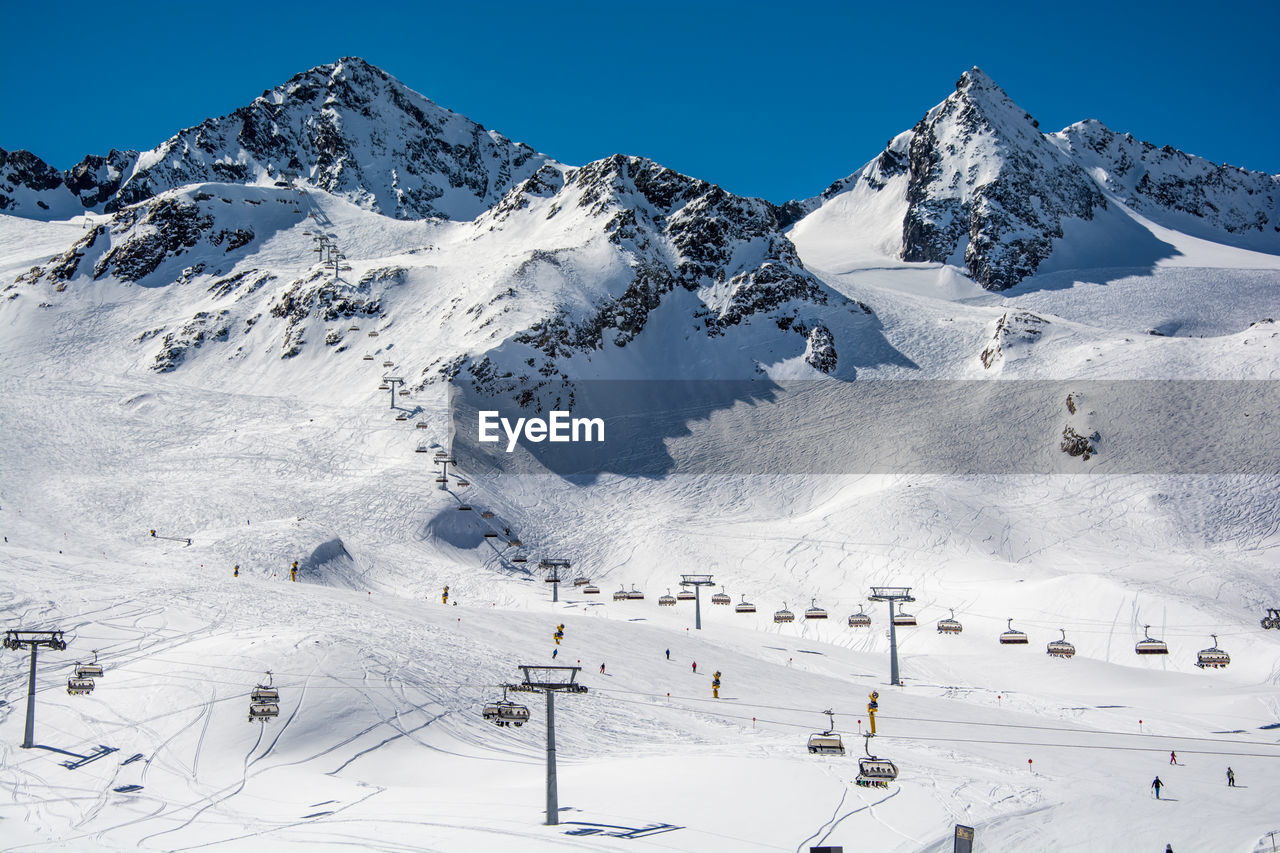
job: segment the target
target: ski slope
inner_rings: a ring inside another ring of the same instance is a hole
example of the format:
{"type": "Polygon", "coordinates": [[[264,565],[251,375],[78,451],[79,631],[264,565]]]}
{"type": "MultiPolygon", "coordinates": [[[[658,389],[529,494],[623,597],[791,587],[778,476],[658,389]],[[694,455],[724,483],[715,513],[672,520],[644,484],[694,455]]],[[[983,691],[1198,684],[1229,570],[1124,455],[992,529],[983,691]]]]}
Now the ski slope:
{"type": "MultiPolygon", "coordinates": [[[[173,372],[154,372],[155,342],[135,340],[144,330],[234,301],[244,316],[266,312],[269,290],[232,298],[210,295],[211,273],[168,288],[80,278],[62,291],[30,284],[0,307],[0,513],[3,626],[65,630],[69,649],[40,655],[35,750],[21,750],[27,657],[0,655],[0,846],[6,850],[237,849],[801,851],[820,843],[889,851],[949,851],[954,823],[977,826],[979,850],[1253,851],[1279,824],[1271,795],[1280,781],[1280,634],[1259,629],[1263,608],[1280,604],[1277,482],[1258,474],[987,476],[724,473],[653,478],[469,475],[471,486],[437,490],[428,452],[449,440],[444,386],[420,379],[397,420],[377,382],[384,358],[417,378],[446,356],[503,339],[571,290],[542,280],[481,320],[458,305],[486,304],[522,256],[551,233],[509,226],[514,249],[470,223],[395,222],[315,190],[307,194],[348,255],[344,282],[395,264],[408,272],[383,292],[385,316],[360,319],[340,350],[318,344],[335,324],[310,321],[302,354],[285,360],[269,318],[226,345],[207,343],[173,372]],[[533,721],[521,729],[490,726],[479,714],[524,663],[552,663],[552,630],[567,625],[555,663],[581,664],[587,694],[556,698],[561,826],[543,826],[544,700],[524,693],[533,721]],[[898,631],[904,687],[889,687],[885,609],[865,602],[870,585],[913,586],[920,626],[898,631]],[[701,633],[687,605],[656,605],[682,572],[708,572],[755,615],[704,603],[701,633]],[[888,790],[854,786],[869,692],[881,693],[876,752],[902,771],[888,790]],[[565,557],[603,589],[598,601],[562,586],[558,605],[532,568],[539,557],[565,557]],[[277,721],[247,724],[248,693],[270,670],[283,698],[277,721]],[[67,696],[65,678],[96,649],[108,671],[89,697],[67,696]],[[803,745],[832,708],[847,756],[810,757],[803,745]],[[1227,670],[1201,670],[1193,664],[1213,632],[1233,659],[1227,670]],[[1169,657],[1141,659],[1132,651],[1146,624],[1171,647],[1169,657]],[[775,626],[771,613],[785,605],[799,616],[814,601],[830,620],[775,626]],[[520,567],[484,531],[519,536],[532,562],[520,567]],[[1079,652],[1069,661],[1044,655],[1062,627],[1079,652]],[[997,644],[1008,619],[1031,637],[1023,648],[997,644]],[[932,626],[953,609],[965,632],[943,637],[932,626]],[[865,631],[844,622],[862,604],[875,620],[865,631]],[[611,592],[635,586],[646,600],[614,603],[611,592]],[[723,672],[722,699],[711,699],[711,672],[723,672]],[[1168,785],[1160,802],[1147,789],[1157,773],[1168,785]]],[[[1161,232],[1182,254],[1153,268],[1098,276],[1055,271],[998,296],[981,291],[953,268],[875,257],[873,239],[841,258],[838,238],[798,227],[793,236],[806,265],[830,288],[873,308],[882,342],[902,357],[859,364],[858,378],[1277,378],[1279,264],[1271,257],[1161,232]],[[993,369],[979,360],[1003,315],[1023,309],[1046,317],[1052,332],[1007,346],[993,369]]],[[[84,234],[84,222],[45,223],[0,216],[0,281],[7,282],[84,234]]],[[[223,275],[254,267],[286,281],[312,275],[310,219],[284,217],[223,275]]],[[[647,377],[678,336],[652,323],[634,341],[637,363],[614,354],[591,368],[609,376],[647,377]]],[[[225,259],[202,247],[174,266],[225,259]]],[[[710,432],[672,450],[694,454],[710,432]]],[[[293,194],[248,187],[243,198],[293,194]]]]}

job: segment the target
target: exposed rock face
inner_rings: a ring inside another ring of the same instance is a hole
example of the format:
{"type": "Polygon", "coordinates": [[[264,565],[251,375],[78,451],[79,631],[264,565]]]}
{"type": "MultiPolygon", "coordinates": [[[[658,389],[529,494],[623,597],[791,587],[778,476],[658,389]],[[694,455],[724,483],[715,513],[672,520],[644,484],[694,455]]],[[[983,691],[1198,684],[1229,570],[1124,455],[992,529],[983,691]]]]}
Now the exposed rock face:
{"type": "MultiPolygon", "coordinates": [[[[1043,329],[1049,322],[1045,319],[1028,311],[1014,311],[1003,314],[996,323],[994,334],[988,344],[979,357],[985,369],[990,369],[1005,359],[1007,352],[1020,344],[1034,343],[1042,335],[1043,329]]],[[[1068,397],[1068,406],[1074,405],[1068,397]]]]}
{"type": "MultiPolygon", "coordinates": [[[[186,358],[190,350],[199,348],[208,341],[226,341],[230,332],[230,326],[227,320],[228,311],[224,310],[216,313],[206,312],[199,312],[177,332],[165,333],[162,342],[162,348],[155,358],[151,369],[160,373],[170,372],[177,368],[186,358]]],[[[156,333],[144,333],[137,341],[142,342],[156,333]]]]}
{"type": "Polygon", "coordinates": [[[1040,133],[1034,120],[1014,104],[991,79],[976,68],[962,75],[955,93],[921,120],[913,130],[908,151],[908,210],[903,225],[903,260],[963,263],[974,279],[986,289],[1004,290],[1033,273],[1052,251],[1052,240],[1063,237],[1062,222],[1066,218],[1092,219],[1094,209],[1107,205],[1102,194],[1090,178],[1040,133]]]}
{"type": "Polygon", "coordinates": [[[63,174],[26,152],[0,152],[0,170],[14,178],[0,185],[0,210],[43,218],[37,204],[49,202],[26,197],[37,191],[56,191],[63,207],[72,199],[82,207],[111,212],[194,182],[263,183],[298,181],[340,195],[365,208],[401,219],[440,217],[469,221],[494,204],[514,185],[548,162],[545,156],[435,104],[359,58],[346,58],[300,74],[228,115],[186,129],[147,153],[112,151],[106,156],[91,155],[63,174]],[[17,199],[12,186],[26,187],[26,196],[17,199]]]}
{"type": "Polygon", "coordinates": [[[1220,165],[1166,146],[1160,147],[1135,139],[1132,135],[1115,133],[1094,119],[1074,124],[1048,138],[1098,179],[1102,186],[1134,209],[1173,227],[1185,228],[1191,222],[1230,242],[1268,251],[1280,251],[1280,175],[1269,175],[1228,165],[1220,165]]]}

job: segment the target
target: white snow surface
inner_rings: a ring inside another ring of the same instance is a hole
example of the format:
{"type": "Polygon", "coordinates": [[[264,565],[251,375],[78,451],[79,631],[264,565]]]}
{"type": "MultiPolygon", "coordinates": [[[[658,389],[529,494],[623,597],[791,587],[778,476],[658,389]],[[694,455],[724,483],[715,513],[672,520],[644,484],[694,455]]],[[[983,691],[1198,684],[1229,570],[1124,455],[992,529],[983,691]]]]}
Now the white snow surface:
{"type": "MultiPolygon", "coordinates": [[[[65,630],[69,649],[40,653],[35,749],[22,751],[27,655],[0,654],[0,839],[5,850],[805,850],[818,843],[887,851],[950,851],[954,823],[973,825],[982,851],[1253,851],[1280,824],[1273,798],[1280,781],[1280,632],[1260,629],[1265,607],[1280,606],[1280,487],[1268,476],[810,476],[737,473],[572,483],[553,476],[472,476],[470,486],[436,490],[428,452],[448,440],[441,363],[500,348],[556,307],[590,306],[625,283],[627,258],[580,207],[547,216],[552,200],[472,222],[394,220],[324,191],[198,183],[167,194],[255,232],[240,250],[197,240],[136,283],[90,273],[107,244],[91,246],[70,281],[14,279],[57,256],[107,217],[51,223],[0,216],[0,562],[3,627],[65,630]],[[556,698],[560,827],[543,826],[545,700],[525,693],[531,724],[497,729],[479,715],[523,663],[578,664],[589,693],[556,698]],[[375,315],[272,317],[271,308],[294,283],[324,284],[311,250],[316,228],[335,235],[346,256],[336,293],[381,300],[375,315]],[[871,584],[913,586],[920,626],[898,632],[904,687],[889,687],[885,607],[865,601],[871,584]],[[693,631],[690,605],[657,606],[682,572],[710,572],[753,616],[702,601],[703,631],[693,631]],[[880,692],[875,753],[896,762],[901,776],[885,790],[854,786],[869,692],[880,692]],[[195,338],[173,371],[154,371],[162,334],[226,310],[227,336],[195,338]],[[532,567],[539,557],[565,557],[603,589],[598,600],[563,584],[558,604],[532,567]],[[282,694],[278,720],[248,724],[248,693],[269,669],[282,694]],[[811,757],[804,744],[831,708],[849,754],[811,757]],[[67,696],[65,678],[96,649],[107,671],[90,696],[67,696]],[[400,422],[376,386],[385,359],[412,381],[400,422]],[[1223,671],[1193,665],[1214,632],[1233,662],[1223,671]],[[1167,658],[1135,655],[1145,625],[1170,645],[1167,658]],[[1060,627],[1079,650],[1070,661],[1045,656],[1060,627]],[[998,644],[1008,620],[1031,636],[1026,648],[998,644]],[[506,528],[532,559],[527,568],[509,562],[506,528]],[[953,609],[965,632],[943,637],[933,626],[953,609]],[[863,605],[874,626],[852,630],[844,620],[863,605]],[[611,592],[635,586],[647,599],[614,603],[611,592]],[[832,614],[825,623],[799,618],[815,602],[832,614]],[[784,604],[799,617],[789,626],[771,620],[784,604]],[[1168,786],[1158,802],[1147,788],[1157,773],[1168,786]],[[721,699],[711,698],[710,676],[723,675],[721,699]],[[284,359],[282,338],[306,344],[284,359]],[[658,824],[670,831],[616,838],[658,824]]],[[[825,288],[871,307],[870,317],[815,306],[856,378],[1278,378],[1280,272],[1273,257],[1184,235],[1123,209],[1128,222],[1176,251],[1158,264],[1123,258],[1043,273],[1000,295],[983,292],[953,266],[893,261],[878,231],[848,247],[818,225],[858,213],[837,205],[792,230],[801,257],[825,288]],[[1002,318],[1024,312],[1047,322],[1035,340],[1010,334],[992,368],[980,361],[1002,318]]],[[[802,376],[803,338],[749,322],[712,341],[684,329],[690,311],[723,294],[675,291],[631,343],[562,360],[574,377],[802,376]]],[[[119,225],[110,246],[141,235],[119,225]]],[[[1006,447],[1011,459],[1043,449],[1006,447]]]]}

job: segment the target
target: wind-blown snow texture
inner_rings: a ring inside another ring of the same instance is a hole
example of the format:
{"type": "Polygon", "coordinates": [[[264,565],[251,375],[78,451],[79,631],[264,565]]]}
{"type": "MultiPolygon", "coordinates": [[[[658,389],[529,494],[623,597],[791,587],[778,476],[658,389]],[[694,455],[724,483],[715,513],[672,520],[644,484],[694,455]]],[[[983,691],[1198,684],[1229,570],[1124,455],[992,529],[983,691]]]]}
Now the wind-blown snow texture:
{"type": "MultiPolygon", "coordinates": [[[[571,480],[461,472],[439,491],[427,460],[450,441],[445,378],[545,407],[587,379],[974,379],[1280,379],[1280,258],[1274,245],[1275,179],[1160,153],[1086,125],[1047,137],[979,71],[868,166],[810,203],[772,206],[631,156],[566,167],[443,111],[356,59],[304,73],[241,110],[182,133],[152,152],[115,152],[59,174],[24,152],[4,152],[0,181],[0,560],[4,627],[65,628],[71,648],[41,656],[35,750],[20,751],[26,656],[0,654],[0,837],[32,849],[224,849],[600,850],[620,847],[603,833],[670,823],[671,831],[621,842],[634,850],[801,850],[820,843],[907,853],[949,850],[955,822],[977,826],[980,850],[1254,850],[1276,824],[1273,793],[1280,784],[1280,632],[1260,629],[1264,608],[1279,606],[1280,483],[1249,472],[1220,476],[799,476],[780,459],[774,473],[571,480]],[[561,827],[542,827],[542,701],[530,696],[531,725],[498,730],[479,715],[521,663],[545,663],[581,663],[590,693],[557,701],[561,827]],[[905,687],[888,687],[883,609],[865,603],[869,585],[912,585],[921,627],[899,632],[905,687]],[[709,572],[755,615],[706,603],[700,634],[687,607],[654,602],[684,572],[709,572]],[[885,791],[854,786],[867,695],[880,691],[879,734],[870,749],[897,762],[902,775],[885,791]],[[596,599],[565,583],[556,606],[533,567],[541,557],[564,557],[605,592],[596,599]],[[270,668],[282,693],[279,720],[247,725],[247,693],[270,668]],[[851,756],[811,757],[803,745],[831,707],[851,756]],[[90,696],[67,696],[65,677],[97,647],[109,671],[90,696]],[[1233,659],[1226,671],[1194,666],[1212,631],[1233,659]],[[787,603],[799,616],[813,601],[833,618],[778,626],[770,616],[787,603]],[[1135,656],[1146,623],[1171,646],[1167,658],[1135,656]],[[1061,626],[1079,651],[1070,662],[1043,654],[1061,626]],[[1032,637],[1021,649],[996,643],[1009,618],[1032,637]],[[407,380],[393,410],[377,381],[391,371],[407,380]],[[338,268],[317,262],[318,232],[341,248],[338,268]],[[945,637],[932,626],[953,609],[965,632],[945,637]],[[852,630],[844,620],[864,605],[874,628],[852,630]],[[645,589],[646,601],[611,601],[617,587],[645,589]],[[1158,772],[1169,786],[1158,803],[1146,787],[1158,772]],[[713,701],[708,676],[719,669],[725,687],[713,701]]],[[[1018,443],[983,450],[1004,461],[1048,453],[1076,472],[1105,462],[1114,417],[1084,386],[1036,414],[1049,426],[1018,443]]],[[[703,418],[660,449],[678,456],[753,441],[703,418]]],[[[919,412],[891,435],[903,455],[916,449],[942,412],[919,412]]],[[[828,426],[854,448],[861,426],[843,417],[828,426]]],[[[843,470],[839,441],[824,470],[843,470]]]]}

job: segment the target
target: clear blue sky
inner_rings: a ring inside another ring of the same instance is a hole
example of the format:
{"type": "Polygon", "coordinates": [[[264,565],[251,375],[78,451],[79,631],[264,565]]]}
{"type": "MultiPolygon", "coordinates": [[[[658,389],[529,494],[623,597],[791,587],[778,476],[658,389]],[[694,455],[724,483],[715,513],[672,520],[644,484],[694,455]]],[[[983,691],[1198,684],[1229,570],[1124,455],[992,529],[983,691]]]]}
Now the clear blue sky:
{"type": "Polygon", "coordinates": [[[362,56],[436,102],[571,165],[619,152],[644,155],[738,193],[779,201],[813,195],[876,155],[887,141],[948,95],[961,71],[978,64],[1049,131],[1088,117],[1155,143],[1252,169],[1280,173],[1280,3],[1244,3],[971,3],[685,2],[363,2],[220,2],[12,2],[6,4],[0,148],[30,150],[61,169],[112,147],[146,149],[207,117],[227,113],[300,71],[348,55],[362,56]]]}

